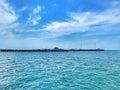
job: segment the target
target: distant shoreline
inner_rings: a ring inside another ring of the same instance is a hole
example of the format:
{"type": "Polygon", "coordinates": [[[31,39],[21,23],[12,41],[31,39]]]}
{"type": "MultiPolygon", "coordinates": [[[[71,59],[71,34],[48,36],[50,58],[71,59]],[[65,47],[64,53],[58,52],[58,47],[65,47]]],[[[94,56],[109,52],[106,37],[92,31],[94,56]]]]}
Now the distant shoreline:
{"type": "Polygon", "coordinates": [[[0,52],[63,52],[76,51],[104,51],[104,49],[99,49],[101,48],[95,49],[63,49],[55,48],[53,49],[0,49],[0,52]]]}

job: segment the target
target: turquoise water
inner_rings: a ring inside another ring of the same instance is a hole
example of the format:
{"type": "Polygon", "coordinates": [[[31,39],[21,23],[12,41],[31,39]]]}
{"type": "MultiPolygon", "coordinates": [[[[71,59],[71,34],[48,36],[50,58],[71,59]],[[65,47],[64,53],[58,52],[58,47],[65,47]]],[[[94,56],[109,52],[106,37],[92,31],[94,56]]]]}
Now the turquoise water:
{"type": "Polygon", "coordinates": [[[0,52],[0,90],[120,90],[120,51],[103,51],[101,52],[0,52]]]}

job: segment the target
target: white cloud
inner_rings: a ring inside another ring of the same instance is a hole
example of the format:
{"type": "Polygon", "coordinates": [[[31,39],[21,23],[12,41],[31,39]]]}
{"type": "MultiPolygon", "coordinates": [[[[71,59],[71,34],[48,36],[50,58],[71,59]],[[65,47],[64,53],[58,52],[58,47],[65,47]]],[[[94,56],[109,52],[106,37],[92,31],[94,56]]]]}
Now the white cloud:
{"type": "Polygon", "coordinates": [[[22,28],[24,27],[20,25],[22,24],[16,23],[15,23],[8,25],[4,25],[2,26],[1,24],[0,29],[1,30],[0,35],[3,35],[5,37],[15,37],[20,35],[23,34],[25,29],[22,28]]]}
{"type": "Polygon", "coordinates": [[[47,26],[44,26],[43,30],[49,31],[54,34],[51,35],[55,34],[55,36],[59,35],[57,36],[65,35],[77,32],[83,32],[92,30],[89,28],[92,26],[98,25],[102,25],[115,24],[120,23],[120,11],[119,13],[120,9],[120,3],[115,3],[114,2],[114,6],[112,3],[112,6],[109,8],[101,12],[88,12],[74,13],[70,13],[69,15],[70,19],[69,20],[64,22],[60,22],[56,21],[46,25],[47,26]],[[117,4],[117,7],[116,5],[117,4]]]}
{"type": "Polygon", "coordinates": [[[36,25],[40,23],[37,21],[41,20],[41,16],[38,15],[38,16],[31,17],[30,20],[33,25],[36,25]]]}
{"type": "Polygon", "coordinates": [[[6,0],[0,0],[0,25],[5,25],[10,24],[17,20],[18,17],[17,16],[15,13],[15,11],[11,8],[13,7],[9,6],[9,4],[4,1],[6,0]]]}
{"type": "Polygon", "coordinates": [[[41,21],[41,16],[39,14],[41,10],[41,7],[40,6],[36,6],[38,7],[34,8],[32,14],[31,13],[28,19],[28,23],[32,23],[30,24],[35,25],[39,24],[40,19],[41,21]]]}
{"type": "Polygon", "coordinates": [[[19,23],[15,22],[18,18],[18,17],[14,10],[9,4],[9,3],[4,0],[0,0],[0,34],[2,34],[2,35],[10,33],[11,36],[12,34],[11,33],[17,29],[18,29],[19,25],[19,23]]]}
{"type": "Polygon", "coordinates": [[[41,7],[39,6],[37,6],[37,7],[33,9],[33,14],[36,14],[40,12],[41,11],[41,7]]]}

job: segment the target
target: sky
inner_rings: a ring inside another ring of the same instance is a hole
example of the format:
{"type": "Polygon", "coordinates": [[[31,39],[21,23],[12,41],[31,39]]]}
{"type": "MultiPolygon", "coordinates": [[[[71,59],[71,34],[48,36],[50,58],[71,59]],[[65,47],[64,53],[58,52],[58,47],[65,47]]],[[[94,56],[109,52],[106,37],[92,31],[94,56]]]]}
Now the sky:
{"type": "Polygon", "coordinates": [[[111,50],[120,50],[120,0],[0,0],[0,49],[30,49],[51,48],[57,47],[61,48],[101,48],[111,50]]]}

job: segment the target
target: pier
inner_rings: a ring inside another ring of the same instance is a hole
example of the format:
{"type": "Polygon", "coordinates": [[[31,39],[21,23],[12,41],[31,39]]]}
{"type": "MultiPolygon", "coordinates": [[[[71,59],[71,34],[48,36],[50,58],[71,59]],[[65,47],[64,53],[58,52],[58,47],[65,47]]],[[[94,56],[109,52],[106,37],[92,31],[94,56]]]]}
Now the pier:
{"type": "Polygon", "coordinates": [[[76,51],[104,51],[104,49],[99,49],[101,48],[95,49],[62,49],[55,47],[57,48],[51,49],[0,49],[0,52],[63,52],[76,51]]]}

